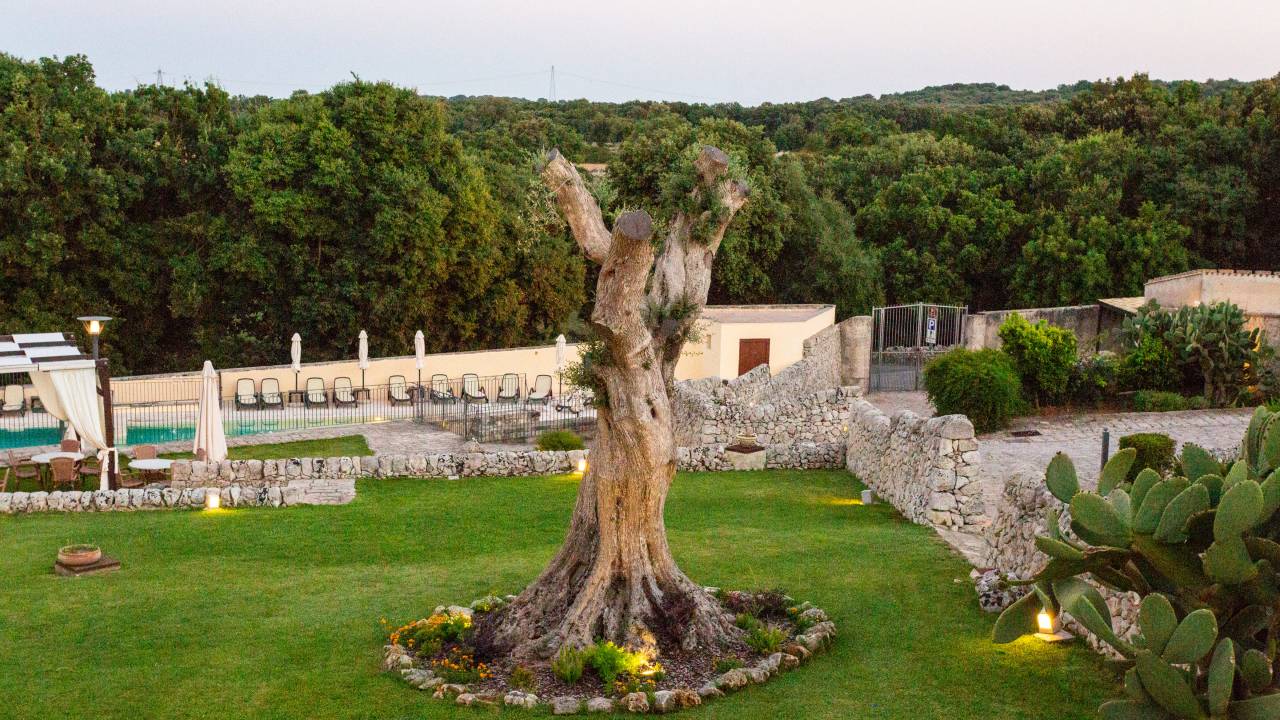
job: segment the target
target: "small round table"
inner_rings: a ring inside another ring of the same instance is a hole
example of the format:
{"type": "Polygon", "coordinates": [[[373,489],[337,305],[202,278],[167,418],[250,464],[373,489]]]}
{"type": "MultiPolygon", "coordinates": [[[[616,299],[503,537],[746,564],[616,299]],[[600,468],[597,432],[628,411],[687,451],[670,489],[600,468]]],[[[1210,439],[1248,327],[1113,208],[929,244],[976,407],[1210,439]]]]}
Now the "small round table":
{"type": "Polygon", "coordinates": [[[53,459],[62,458],[71,459],[77,461],[84,460],[84,453],[61,451],[55,451],[33,455],[30,461],[40,464],[49,464],[53,459]]]}
{"type": "Polygon", "coordinates": [[[130,459],[128,468],[146,471],[165,471],[170,469],[174,461],[170,459],[130,459]]]}

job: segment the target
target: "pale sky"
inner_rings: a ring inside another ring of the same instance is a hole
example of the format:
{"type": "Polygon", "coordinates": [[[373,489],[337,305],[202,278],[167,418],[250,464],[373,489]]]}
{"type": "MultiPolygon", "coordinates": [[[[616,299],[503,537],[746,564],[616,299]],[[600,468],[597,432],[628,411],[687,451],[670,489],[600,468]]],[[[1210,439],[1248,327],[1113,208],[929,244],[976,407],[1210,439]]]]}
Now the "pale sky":
{"type": "Polygon", "coordinates": [[[159,68],[166,83],[214,78],[232,93],[286,95],[295,89],[321,90],[356,74],[367,80],[386,80],[427,93],[548,97],[551,65],[555,65],[557,98],[737,101],[747,104],[894,92],[953,82],[997,82],[1021,89],[1043,89],[1075,81],[1144,72],[1161,79],[1256,79],[1280,74],[1280,3],[1276,0],[876,0],[869,2],[647,0],[643,2],[596,0],[333,2],[329,0],[223,0],[147,2],[140,0],[0,0],[0,50],[23,58],[81,53],[91,58],[102,86],[116,90],[154,81],[159,68]]]}

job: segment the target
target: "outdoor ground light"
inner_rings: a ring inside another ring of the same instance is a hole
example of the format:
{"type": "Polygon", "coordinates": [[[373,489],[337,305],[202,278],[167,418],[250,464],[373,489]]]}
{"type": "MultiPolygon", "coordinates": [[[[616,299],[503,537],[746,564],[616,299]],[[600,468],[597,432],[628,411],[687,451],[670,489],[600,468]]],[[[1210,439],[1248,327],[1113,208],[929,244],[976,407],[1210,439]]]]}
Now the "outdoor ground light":
{"type": "Polygon", "coordinates": [[[577,461],[577,473],[582,474],[586,472],[588,466],[586,458],[582,458],[577,461]]]}
{"type": "Polygon", "coordinates": [[[1062,630],[1061,621],[1057,615],[1052,613],[1047,609],[1042,609],[1037,616],[1037,623],[1038,631],[1035,637],[1046,642],[1059,642],[1072,639],[1072,635],[1062,630]]]}
{"type": "Polygon", "coordinates": [[[220,493],[216,491],[206,491],[205,498],[205,508],[209,510],[219,509],[220,505],[220,493]]]}

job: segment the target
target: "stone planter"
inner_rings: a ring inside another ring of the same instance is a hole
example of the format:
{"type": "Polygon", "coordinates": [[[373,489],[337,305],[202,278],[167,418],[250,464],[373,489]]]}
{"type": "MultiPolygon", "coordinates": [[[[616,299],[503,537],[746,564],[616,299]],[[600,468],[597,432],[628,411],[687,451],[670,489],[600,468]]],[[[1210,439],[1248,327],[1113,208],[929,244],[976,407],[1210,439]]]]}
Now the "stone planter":
{"type": "Polygon", "coordinates": [[[69,545],[60,549],[57,556],[58,562],[67,567],[78,567],[91,565],[102,559],[102,553],[99,547],[91,545],[69,545]]]}
{"type": "Polygon", "coordinates": [[[762,470],[766,469],[766,450],[762,448],[757,450],[741,449],[732,449],[726,448],[724,455],[726,461],[733,470],[739,471],[762,470]]]}

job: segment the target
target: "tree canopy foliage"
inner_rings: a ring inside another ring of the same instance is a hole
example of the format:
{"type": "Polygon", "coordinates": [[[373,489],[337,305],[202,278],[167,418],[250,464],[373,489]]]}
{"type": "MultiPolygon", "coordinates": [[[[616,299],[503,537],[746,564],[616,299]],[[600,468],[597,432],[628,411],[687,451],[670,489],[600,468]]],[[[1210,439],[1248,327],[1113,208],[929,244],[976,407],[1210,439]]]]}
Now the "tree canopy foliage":
{"type": "Polygon", "coordinates": [[[576,163],[609,163],[588,181],[609,222],[625,210],[646,206],[660,226],[680,208],[692,179],[672,170],[702,142],[722,148],[752,189],[752,200],[730,225],[715,265],[711,302],[835,302],[842,318],[883,302],[941,301],[981,309],[1062,305],[1139,293],[1146,278],[1195,267],[1280,268],[1280,85],[1277,80],[1163,83],[1140,76],[1029,93],[991,84],[942,86],[893,96],[746,106],[648,102],[531,101],[489,97],[428,98],[395,86],[358,80],[283,99],[232,97],[214,85],[103,91],[85,57],[27,61],[0,54],[0,331],[64,330],[75,315],[90,312],[120,316],[104,341],[123,371],[191,370],[207,357],[221,366],[285,362],[291,333],[302,333],[308,361],[354,356],[357,331],[367,329],[373,355],[409,353],[415,329],[425,330],[429,351],[525,344],[580,333],[594,282],[537,174],[541,153],[554,146],[576,163]]]}

